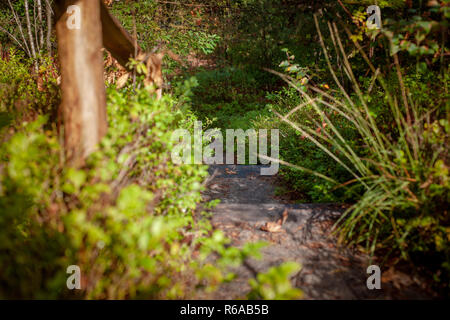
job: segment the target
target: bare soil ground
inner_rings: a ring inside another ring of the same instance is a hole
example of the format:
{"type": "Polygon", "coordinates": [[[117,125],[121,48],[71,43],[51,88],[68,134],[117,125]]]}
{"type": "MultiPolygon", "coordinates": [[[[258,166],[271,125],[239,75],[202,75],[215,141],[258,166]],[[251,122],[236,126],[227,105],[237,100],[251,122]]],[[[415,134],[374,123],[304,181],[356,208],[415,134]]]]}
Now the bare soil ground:
{"type": "Polygon", "coordinates": [[[245,297],[249,290],[248,279],[256,272],[262,272],[285,261],[296,261],[302,265],[301,271],[292,278],[292,284],[304,291],[304,299],[432,299],[433,295],[425,286],[426,282],[419,278],[394,269],[382,269],[382,282],[380,290],[368,290],[366,283],[368,276],[366,269],[370,264],[369,257],[357,251],[338,247],[334,236],[329,233],[336,219],[342,214],[343,209],[335,205],[323,204],[291,204],[275,196],[276,176],[260,176],[261,165],[215,165],[210,167],[211,178],[204,196],[206,200],[220,199],[221,203],[213,209],[212,223],[214,227],[223,230],[232,240],[232,245],[239,247],[247,242],[262,240],[271,244],[262,250],[264,259],[248,261],[247,265],[234,270],[238,276],[235,280],[222,286],[212,298],[217,299],[237,299],[245,297]],[[269,232],[260,229],[268,223],[282,219],[283,212],[287,212],[287,218],[278,232],[269,232]]]}

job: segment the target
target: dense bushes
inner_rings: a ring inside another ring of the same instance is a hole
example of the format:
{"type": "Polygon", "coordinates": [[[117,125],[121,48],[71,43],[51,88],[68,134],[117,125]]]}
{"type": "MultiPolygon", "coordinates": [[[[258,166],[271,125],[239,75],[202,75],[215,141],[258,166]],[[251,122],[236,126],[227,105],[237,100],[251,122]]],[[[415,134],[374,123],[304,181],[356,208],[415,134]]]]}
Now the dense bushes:
{"type": "MultiPolygon", "coordinates": [[[[258,245],[247,245],[242,250],[226,246],[227,241],[221,233],[215,232],[196,209],[206,172],[204,167],[173,165],[170,160],[171,131],[181,126],[191,128],[196,116],[208,127],[280,129],[280,157],[293,165],[281,169],[285,187],[298,201],[347,202],[352,206],[338,223],[340,240],[388,258],[394,256],[417,265],[426,265],[428,274],[448,288],[450,269],[450,243],[448,155],[449,132],[448,113],[448,1],[381,1],[384,29],[370,32],[365,25],[367,1],[322,2],[318,1],[277,1],[257,0],[205,3],[196,0],[188,6],[179,1],[160,2],[146,1],[114,2],[112,9],[129,31],[135,28],[139,41],[147,51],[160,41],[189,61],[198,61],[208,55],[215,60],[182,85],[177,83],[182,68],[171,61],[166,69],[175,96],[165,96],[159,103],[143,90],[109,90],[109,132],[98,151],[91,155],[83,168],[69,168],[64,165],[63,147],[57,142],[55,107],[58,103],[57,76],[52,60],[40,58],[39,68],[12,51],[0,60],[0,124],[2,144],[0,152],[0,297],[31,298],[75,297],[65,286],[67,266],[74,264],[81,266],[83,289],[77,297],[92,298],[175,298],[192,297],[231,278],[225,268],[255,253],[258,245]],[[262,69],[277,69],[290,86],[282,86],[278,78],[262,69]],[[312,12],[319,12],[326,22],[315,25],[312,12]],[[219,257],[213,265],[207,258],[213,252],[219,257]],[[190,100],[194,110],[185,103],[190,100]]],[[[297,298],[300,292],[291,289],[285,278],[299,267],[290,264],[271,270],[251,281],[252,298],[297,298]]],[[[11,17],[0,15],[0,21],[10,21],[11,17]]],[[[137,74],[137,88],[143,75],[137,74]]],[[[16,3],[17,10],[22,10],[21,2],[16,3]]]]}
{"type": "MultiPolygon", "coordinates": [[[[305,167],[304,172],[313,174],[310,179],[301,180],[306,186],[312,178],[324,198],[331,192],[341,201],[347,198],[335,193],[344,188],[349,189],[355,202],[340,219],[337,225],[341,241],[350,244],[364,246],[366,251],[372,254],[378,252],[389,258],[396,255],[395,261],[406,260],[416,267],[427,266],[427,273],[442,285],[448,293],[450,274],[450,222],[448,213],[450,189],[448,167],[449,124],[447,119],[449,78],[446,71],[442,76],[438,70],[429,74],[408,68],[402,69],[398,60],[398,56],[394,54],[395,73],[381,74],[364,53],[359,42],[355,41],[356,48],[362,55],[373,74],[372,81],[365,81],[365,77],[355,76],[358,71],[352,68],[335,23],[329,24],[330,35],[335,41],[334,51],[328,50],[316,20],[325,58],[329,63],[329,69],[335,81],[335,90],[328,90],[329,86],[309,86],[307,91],[300,77],[281,75],[298,93],[298,100],[288,108],[283,110],[280,119],[291,127],[284,136],[292,136],[293,131],[298,132],[297,139],[288,139],[294,145],[283,154],[293,160],[294,148],[307,156],[307,160],[297,159],[296,166],[305,167]],[[336,75],[336,69],[331,63],[331,54],[337,54],[352,85],[352,92],[346,91],[336,75]],[[299,103],[301,105],[291,117],[283,117],[299,103]],[[424,84],[417,79],[434,79],[434,83],[424,84]],[[429,93],[430,86],[438,86],[438,93],[429,93]],[[405,69],[408,73],[406,77],[402,75],[405,69]]],[[[291,176],[287,178],[294,182],[298,175],[291,176]]]]}
{"type": "Polygon", "coordinates": [[[173,109],[175,101],[167,96],[157,103],[144,89],[132,95],[111,90],[109,94],[109,132],[98,151],[92,154],[81,169],[69,168],[62,165],[61,149],[53,132],[42,130],[47,118],[39,117],[37,121],[26,124],[1,146],[0,214],[0,298],[40,298],[75,297],[66,287],[66,268],[70,265],[79,265],[82,273],[82,289],[76,297],[96,298],[173,298],[192,297],[204,290],[211,290],[229,276],[224,267],[238,264],[246,257],[255,253],[255,245],[247,245],[241,250],[223,247],[228,241],[218,232],[212,232],[207,220],[195,213],[206,171],[204,166],[175,165],[170,162],[171,132],[183,121],[185,126],[190,123],[182,113],[173,109]],[[219,257],[214,265],[204,261],[214,251],[219,257]]]}
{"type": "Polygon", "coordinates": [[[235,69],[248,74],[244,77],[250,86],[233,81],[232,75],[225,81],[223,76],[230,68],[208,73],[214,81],[207,81],[209,96],[200,91],[198,113],[221,119],[216,125],[223,127],[280,128],[280,158],[296,166],[280,168],[285,182],[282,192],[291,193],[297,201],[332,202],[346,202],[353,205],[339,222],[342,242],[359,246],[371,253],[377,252],[384,257],[407,261],[419,269],[426,265],[428,274],[448,290],[449,276],[449,222],[448,148],[449,139],[448,124],[448,18],[450,13],[447,1],[424,2],[384,1],[379,3],[382,8],[383,30],[369,31],[365,25],[367,1],[343,1],[345,7],[324,4],[320,9],[322,21],[315,31],[311,8],[299,6],[296,13],[282,11],[295,4],[288,2],[245,1],[230,8],[236,18],[231,26],[236,30],[227,42],[219,45],[224,57],[235,69]],[[290,88],[273,86],[276,82],[256,76],[258,68],[273,68],[289,75],[290,88]],[[299,106],[287,119],[279,119],[275,114],[284,115],[299,106]],[[248,16],[249,9],[271,14],[248,16]],[[319,38],[318,29],[324,34],[332,31],[330,36],[319,38]],[[259,98],[263,89],[266,93],[263,99],[259,98]]]}
{"type": "MultiPolygon", "coordinates": [[[[186,103],[195,83],[195,78],[180,83],[172,82],[174,96],[165,95],[161,101],[157,101],[145,90],[126,88],[119,92],[113,87],[108,90],[108,109],[109,129],[98,150],[89,156],[81,169],[66,166],[57,121],[56,107],[59,101],[56,69],[52,61],[40,58],[40,69],[36,74],[33,62],[13,52],[7,58],[0,60],[2,114],[0,132],[0,243],[0,298],[86,298],[90,299],[133,298],[194,298],[217,288],[221,283],[233,279],[228,267],[238,265],[246,258],[257,255],[262,243],[249,243],[240,248],[228,246],[229,241],[221,232],[211,230],[207,214],[197,207],[201,200],[200,192],[207,174],[205,166],[174,165],[171,161],[172,131],[181,127],[191,129],[195,118],[186,103]],[[81,268],[81,291],[71,291],[66,288],[67,268],[75,264],[81,268]],[[23,100],[24,111],[16,106],[23,100]]],[[[186,23],[182,14],[151,25],[148,16],[158,14],[165,18],[165,12],[156,13],[155,2],[147,1],[124,7],[123,3],[117,3],[113,9],[128,28],[132,30],[134,15],[138,35],[144,48],[150,49],[157,41],[146,33],[152,29],[173,51],[185,54],[207,54],[213,51],[219,39],[215,34],[200,29],[181,32],[171,24],[179,18],[186,23]]],[[[290,281],[284,281],[282,287],[272,281],[273,276],[286,280],[292,270],[282,265],[267,276],[262,275],[255,284],[254,293],[262,290],[272,297],[299,297],[300,291],[291,289],[290,281]]],[[[197,25],[196,13],[191,13],[189,21],[197,25]]],[[[141,86],[142,75],[138,74],[136,88],[141,86]]]]}
{"type": "Polygon", "coordinates": [[[251,120],[262,112],[261,105],[266,101],[261,84],[271,80],[264,71],[250,68],[229,67],[226,67],[214,70],[204,70],[195,74],[198,85],[193,91],[194,95],[192,99],[193,110],[198,117],[206,124],[224,129],[231,128],[239,128],[246,129],[252,127],[251,120]]]}
{"type": "MultiPolygon", "coordinates": [[[[129,31],[136,29],[138,40],[143,49],[149,51],[161,42],[168,48],[179,54],[185,59],[190,55],[205,55],[213,52],[221,38],[213,29],[209,27],[212,23],[209,13],[202,5],[196,6],[185,5],[183,2],[171,1],[161,3],[153,0],[146,0],[142,1],[127,1],[115,2],[111,4],[111,9],[113,13],[121,22],[124,27],[129,31]]],[[[168,62],[168,68],[165,69],[166,73],[173,71],[173,62],[168,62]]]]}
{"type": "Polygon", "coordinates": [[[43,57],[37,73],[34,69],[32,62],[24,59],[23,54],[13,49],[6,52],[5,59],[0,59],[0,113],[7,114],[10,118],[25,119],[29,120],[33,119],[39,114],[48,114],[55,120],[57,106],[59,102],[59,91],[57,87],[57,82],[58,74],[52,58],[43,57]]]}

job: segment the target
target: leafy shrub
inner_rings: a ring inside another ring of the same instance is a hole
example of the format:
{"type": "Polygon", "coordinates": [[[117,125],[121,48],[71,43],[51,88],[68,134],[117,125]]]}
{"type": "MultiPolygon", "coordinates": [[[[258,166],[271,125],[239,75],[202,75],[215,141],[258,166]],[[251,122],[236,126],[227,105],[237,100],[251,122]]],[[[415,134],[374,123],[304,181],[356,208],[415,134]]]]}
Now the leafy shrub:
{"type": "Polygon", "coordinates": [[[251,279],[249,282],[252,290],[248,295],[249,299],[289,300],[301,298],[303,294],[301,290],[292,287],[290,279],[291,276],[299,272],[301,268],[299,264],[292,262],[286,262],[279,266],[270,268],[266,273],[258,274],[256,279],[251,279]]]}
{"type": "MultiPolygon", "coordinates": [[[[356,79],[344,49],[340,46],[336,50],[344,62],[346,72],[352,80],[354,91],[352,95],[345,91],[338,79],[334,76],[340,95],[333,96],[313,87],[313,92],[320,93],[313,97],[296,85],[295,79],[287,76],[283,76],[299,93],[311,108],[317,120],[312,127],[281,116],[282,120],[296,130],[335,161],[353,177],[343,185],[355,185],[362,190],[357,202],[341,217],[337,225],[341,241],[356,245],[363,244],[368,252],[380,251],[386,254],[399,253],[400,257],[416,264],[429,264],[431,272],[436,272],[434,276],[448,290],[450,254],[450,224],[448,212],[449,203],[448,144],[450,127],[447,118],[438,118],[442,105],[434,105],[435,109],[425,111],[404,93],[409,92],[403,79],[398,61],[394,63],[397,69],[397,82],[391,83],[381,74],[376,77],[378,84],[377,89],[382,92],[384,108],[390,111],[389,123],[393,125],[388,128],[378,123],[366,93],[356,79]],[[340,124],[343,120],[356,131],[356,146],[348,137],[340,124]],[[322,130],[314,130],[318,125],[322,130]]],[[[377,69],[363,52],[358,42],[354,42],[374,74],[377,69]]],[[[329,63],[330,71],[335,76],[324,42],[321,40],[325,56],[329,63]]],[[[330,29],[339,44],[340,39],[336,26],[330,29]]],[[[441,78],[441,88],[448,88],[448,77],[441,78]]],[[[315,176],[319,176],[320,172],[314,171],[315,176]]],[[[317,20],[317,28],[322,39],[317,20]]],[[[331,177],[322,177],[331,181],[331,177]]]]}
{"type": "Polygon", "coordinates": [[[262,108],[261,104],[265,101],[264,94],[260,87],[267,77],[265,72],[251,68],[224,67],[220,69],[201,71],[195,75],[199,85],[193,90],[194,97],[192,98],[193,110],[197,116],[205,122],[210,122],[212,126],[218,127],[224,129],[240,128],[245,129],[252,127],[251,121],[256,115],[260,114],[262,108]]]}
{"type": "Polygon", "coordinates": [[[0,59],[0,112],[8,113],[11,117],[21,119],[33,119],[38,114],[49,114],[56,119],[56,111],[59,101],[59,90],[57,86],[57,79],[58,75],[52,58],[46,57],[42,57],[38,75],[33,70],[32,61],[29,59],[25,59],[21,53],[11,49],[6,59],[0,59]]]}
{"type": "Polygon", "coordinates": [[[176,298],[191,297],[203,290],[210,290],[233,276],[226,271],[225,264],[235,263],[255,254],[256,247],[253,243],[241,249],[223,247],[227,241],[219,231],[212,232],[209,222],[196,212],[196,205],[200,200],[200,191],[207,172],[204,166],[175,165],[170,161],[171,133],[186,118],[180,111],[172,110],[176,101],[168,96],[157,102],[144,89],[133,94],[109,91],[109,132],[101,144],[101,148],[87,159],[85,167],[76,169],[63,166],[56,137],[52,132],[43,130],[46,119],[40,116],[37,121],[27,124],[1,146],[0,229],[0,297],[5,298],[130,298],[176,298]],[[82,275],[82,289],[75,294],[66,288],[66,270],[69,265],[79,265],[82,275]],[[205,260],[212,253],[218,254],[219,263],[214,264],[205,260]]]}
{"type": "Polygon", "coordinates": [[[146,0],[144,1],[116,2],[112,4],[111,10],[127,30],[132,31],[135,26],[139,42],[145,50],[149,51],[161,41],[165,43],[170,48],[184,57],[191,53],[204,54],[206,55],[212,53],[221,39],[220,36],[214,33],[203,25],[209,20],[208,15],[201,6],[197,7],[184,6],[182,2],[177,3],[177,1],[164,3],[159,3],[153,0],[146,0]]]}
{"type": "MultiPolygon", "coordinates": [[[[290,125],[277,118],[273,118],[273,112],[285,114],[298,106],[302,107],[290,115],[289,120],[299,125],[306,126],[312,130],[319,132],[325,128],[323,118],[315,113],[314,108],[301,98],[296,89],[292,88],[284,88],[277,92],[273,92],[268,95],[272,101],[267,107],[270,111],[268,115],[255,119],[255,126],[269,128],[279,128],[281,137],[280,142],[280,158],[284,161],[294,164],[306,170],[299,170],[293,167],[285,166],[280,167],[280,175],[285,186],[283,194],[291,194],[297,201],[308,202],[343,202],[350,201],[355,198],[355,190],[348,188],[336,188],[336,181],[345,182],[352,178],[350,174],[343,168],[328,154],[319,148],[302,134],[290,125]],[[333,180],[327,180],[315,175],[310,175],[311,171],[316,172],[333,180]]],[[[356,144],[356,130],[343,119],[338,116],[329,113],[335,124],[351,144],[356,144]]],[[[304,86],[298,81],[298,89],[304,91],[304,86]]],[[[340,152],[333,148],[332,153],[340,152]]]]}

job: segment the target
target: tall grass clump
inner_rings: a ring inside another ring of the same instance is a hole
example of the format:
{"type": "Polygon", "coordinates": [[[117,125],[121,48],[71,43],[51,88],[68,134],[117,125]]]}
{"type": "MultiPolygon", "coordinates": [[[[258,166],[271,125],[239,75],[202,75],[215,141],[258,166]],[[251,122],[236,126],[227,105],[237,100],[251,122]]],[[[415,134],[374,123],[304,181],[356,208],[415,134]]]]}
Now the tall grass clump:
{"type": "MultiPolygon", "coordinates": [[[[393,257],[419,265],[429,265],[435,279],[447,287],[450,271],[450,221],[448,212],[449,202],[448,146],[449,138],[448,103],[426,110],[416,103],[406,84],[397,53],[393,55],[395,81],[384,75],[371,61],[358,42],[354,42],[356,51],[360,53],[373,73],[372,82],[368,90],[363,89],[354,73],[335,23],[327,23],[336,54],[342,62],[344,71],[352,83],[351,90],[346,90],[336,74],[328,48],[325,43],[316,15],[315,22],[326,62],[337,87],[336,91],[310,86],[305,90],[295,78],[272,70],[298,91],[302,98],[302,103],[285,115],[275,112],[283,122],[287,124],[344,168],[352,178],[348,182],[337,181],[316,171],[288,164],[335,183],[336,187],[354,188],[360,190],[358,199],[338,220],[334,229],[342,243],[364,247],[371,254],[380,253],[385,257],[393,257]],[[388,111],[389,127],[385,117],[380,121],[371,107],[374,102],[370,96],[370,90],[377,90],[385,99],[374,101],[388,111]],[[307,114],[309,124],[303,124],[292,116],[306,107],[313,112],[307,114]],[[357,133],[357,141],[346,138],[343,127],[352,127],[357,133]]],[[[444,76],[442,92],[447,92],[448,76],[444,76]]]]}

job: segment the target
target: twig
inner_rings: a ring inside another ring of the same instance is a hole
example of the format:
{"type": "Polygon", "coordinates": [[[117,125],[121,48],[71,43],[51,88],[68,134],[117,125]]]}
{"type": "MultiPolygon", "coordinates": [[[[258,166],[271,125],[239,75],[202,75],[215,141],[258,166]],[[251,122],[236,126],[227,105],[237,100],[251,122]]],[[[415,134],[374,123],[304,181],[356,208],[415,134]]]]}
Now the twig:
{"type": "Polygon", "coordinates": [[[166,4],[181,5],[191,7],[217,7],[216,5],[198,4],[186,3],[182,3],[171,1],[156,1],[157,3],[166,4]]]}
{"type": "Polygon", "coordinates": [[[218,174],[218,169],[215,169],[212,175],[207,178],[203,183],[203,184],[205,187],[209,185],[218,174]]]}
{"type": "MultiPolygon", "coordinates": [[[[132,11],[133,23],[133,27],[134,45],[134,59],[136,59],[138,54],[137,49],[137,36],[136,21],[135,14],[135,10],[133,7],[132,11]]],[[[133,83],[133,91],[137,90],[136,89],[136,68],[134,68],[133,71],[133,75],[132,79],[133,83]]]]}
{"type": "Polygon", "coordinates": [[[34,39],[32,34],[31,25],[29,14],[29,11],[28,0],[25,0],[24,2],[26,21],[28,33],[31,49],[32,57],[35,58],[36,58],[36,52],[34,43],[34,39]]]}
{"type": "Polygon", "coordinates": [[[409,107],[407,100],[406,91],[405,85],[404,84],[402,75],[399,62],[398,55],[396,52],[394,55],[394,62],[396,67],[397,75],[399,80],[399,84],[401,89],[402,97],[406,112],[407,122],[408,126],[411,127],[411,119],[409,107]]]}
{"type": "Polygon", "coordinates": [[[376,80],[380,72],[380,68],[377,68],[377,69],[373,77],[369,87],[367,93],[370,94],[376,82],[376,80]]]}
{"type": "Polygon", "coordinates": [[[51,56],[52,54],[51,36],[52,28],[52,10],[49,0],[46,0],[46,6],[47,26],[47,40],[46,38],[47,46],[47,50],[49,55],[51,56]]]}
{"type": "Polygon", "coordinates": [[[25,37],[24,34],[21,23],[18,17],[10,0],[8,0],[9,5],[12,11],[17,25],[18,25],[19,31],[22,37],[26,50],[25,50],[28,56],[31,58],[32,56],[25,37]]]}
{"type": "Polygon", "coordinates": [[[37,6],[39,25],[39,29],[40,43],[40,47],[41,49],[44,45],[44,41],[43,22],[43,17],[42,8],[42,4],[41,0],[37,0],[37,6]]]}
{"type": "Polygon", "coordinates": [[[33,1],[33,23],[35,40],[35,44],[37,52],[39,54],[41,49],[40,49],[38,33],[38,25],[36,11],[36,1],[33,1]]]}
{"type": "Polygon", "coordinates": [[[349,17],[353,19],[353,16],[350,12],[341,1],[342,0],[337,0],[340,5],[349,16],[349,17]]]}
{"type": "Polygon", "coordinates": [[[0,30],[7,34],[10,38],[16,42],[25,52],[27,50],[24,47],[16,37],[7,31],[7,30],[0,26],[0,30]]]}

